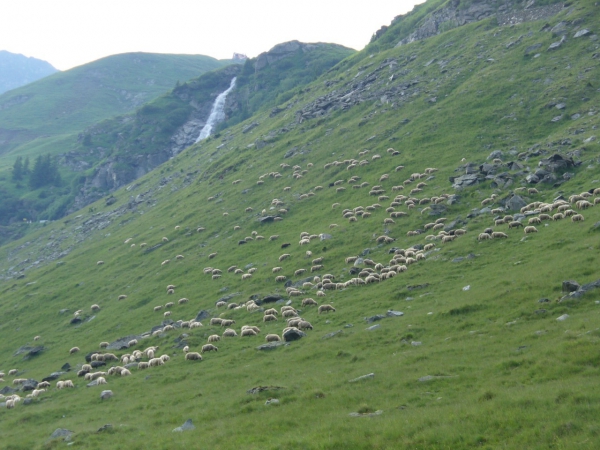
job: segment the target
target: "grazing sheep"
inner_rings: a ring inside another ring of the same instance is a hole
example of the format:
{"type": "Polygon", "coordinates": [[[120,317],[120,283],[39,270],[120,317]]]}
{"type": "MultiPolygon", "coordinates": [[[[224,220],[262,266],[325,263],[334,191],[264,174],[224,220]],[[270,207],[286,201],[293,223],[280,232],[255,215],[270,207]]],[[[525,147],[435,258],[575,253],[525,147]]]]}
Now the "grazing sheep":
{"type": "Polygon", "coordinates": [[[155,306],[153,309],[155,313],[156,312],[162,309],[164,307],[161,305],[157,305],[159,306],[155,306]]]}
{"type": "Polygon", "coordinates": [[[208,337],[208,341],[209,343],[214,342],[220,341],[220,336],[215,334],[216,335],[211,335],[208,337]]]}
{"type": "MultiPolygon", "coordinates": [[[[74,347],[70,349],[69,354],[71,355],[75,353],[80,351],[81,350],[77,347],[74,347]]],[[[10,373],[9,374],[10,376],[10,373]]]]}
{"type": "Polygon", "coordinates": [[[280,342],[281,340],[281,338],[276,334],[269,334],[265,336],[266,343],[267,342],[280,342]]]}
{"type": "Polygon", "coordinates": [[[325,297],[326,295],[326,293],[324,291],[320,290],[317,291],[317,296],[320,297],[325,297]]]}
{"type": "Polygon", "coordinates": [[[123,300],[127,298],[127,295],[122,295],[124,294],[118,296],[118,298],[119,302],[121,300],[123,300]]]}
{"type": "Polygon", "coordinates": [[[152,367],[161,366],[165,364],[163,360],[160,358],[153,358],[148,361],[149,366],[152,367]]]}
{"type": "Polygon", "coordinates": [[[278,282],[283,282],[287,280],[286,276],[284,276],[280,275],[280,276],[275,277],[275,281],[278,282]]]}
{"type": "Polygon", "coordinates": [[[221,324],[223,320],[222,318],[211,318],[210,323],[210,325],[221,325],[221,324]]]}
{"type": "Polygon", "coordinates": [[[11,369],[10,371],[9,369],[8,376],[13,376],[17,374],[18,373],[18,369],[11,369]]]}
{"type": "Polygon", "coordinates": [[[99,261],[98,260],[97,265],[103,265],[104,263],[104,261],[99,261]]]}
{"type": "Polygon", "coordinates": [[[493,237],[491,238],[509,238],[507,237],[509,236],[502,232],[493,232],[491,236],[493,237]]]}
{"type": "Polygon", "coordinates": [[[64,383],[63,387],[66,388],[73,388],[75,387],[72,381],[73,380],[65,380],[64,383]]]}
{"type": "Polygon", "coordinates": [[[57,381],[56,386],[57,390],[58,388],[59,390],[64,388],[64,381],[57,381]]]}
{"type": "Polygon", "coordinates": [[[41,336],[37,335],[39,336],[36,336],[32,339],[35,341],[37,341],[41,339],[41,336]]]}
{"type": "Polygon", "coordinates": [[[480,233],[478,236],[478,241],[480,241],[492,239],[492,236],[490,234],[486,233],[480,233]]]}
{"type": "Polygon", "coordinates": [[[164,354],[160,356],[160,359],[164,362],[166,362],[170,360],[170,357],[168,355],[164,354]]]}
{"type": "Polygon", "coordinates": [[[96,380],[96,384],[98,385],[102,385],[107,384],[107,382],[105,378],[103,377],[98,377],[96,380]]]}
{"type": "Polygon", "coordinates": [[[249,328],[246,328],[241,330],[241,335],[242,337],[247,336],[256,336],[257,334],[253,329],[249,328]]]}
{"type": "Polygon", "coordinates": [[[538,217],[533,217],[528,220],[528,224],[531,225],[537,224],[541,224],[541,219],[538,217]]]}
{"type": "Polygon", "coordinates": [[[234,321],[236,320],[223,319],[221,322],[221,326],[224,327],[229,327],[237,322],[234,321]]]}
{"type": "Polygon", "coordinates": [[[304,330],[308,329],[312,330],[313,328],[313,327],[310,323],[310,322],[302,320],[298,323],[298,327],[300,330],[304,330]]]}
{"type": "Polygon", "coordinates": [[[171,311],[168,311],[164,312],[163,316],[166,317],[171,316],[171,311]]]}
{"type": "Polygon", "coordinates": [[[263,322],[273,321],[277,321],[278,320],[276,316],[271,314],[268,314],[263,317],[263,322]]]}
{"type": "Polygon", "coordinates": [[[225,330],[222,335],[224,337],[237,337],[237,334],[235,330],[229,328],[225,330]]]}
{"type": "Polygon", "coordinates": [[[539,231],[533,226],[528,226],[524,228],[524,233],[527,234],[533,233],[537,233],[539,231]]]}
{"type": "Polygon", "coordinates": [[[200,353],[196,352],[188,352],[185,356],[185,360],[200,361],[202,361],[202,357],[200,353]]]}
{"type": "Polygon", "coordinates": [[[147,362],[139,362],[137,367],[139,370],[143,370],[149,368],[149,363],[147,362]]]}
{"type": "Polygon", "coordinates": [[[128,347],[130,347],[138,345],[138,341],[135,339],[133,339],[128,342],[128,347]]]}
{"type": "Polygon", "coordinates": [[[215,346],[211,344],[205,344],[207,345],[203,345],[201,349],[201,353],[213,351],[218,351],[218,348],[215,346]]]}
{"type": "Polygon", "coordinates": [[[189,299],[187,298],[182,298],[178,300],[178,304],[181,305],[189,302],[189,299]]]}
{"type": "Polygon", "coordinates": [[[44,389],[49,387],[52,385],[49,382],[45,381],[38,383],[36,387],[38,389],[44,389]]]}
{"type": "Polygon", "coordinates": [[[575,222],[584,221],[584,216],[580,214],[576,214],[571,217],[572,222],[575,222]]]}
{"type": "Polygon", "coordinates": [[[208,258],[211,259],[212,259],[217,256],[218,253],[216,252],[209,254],[208,258]]]}
{"type": "Polygon", "coordinates": [[[279,262],[281,262],[286,259],[290,257],[292,255],[288,254],[284,254],[279,257],[279,262]]]}
{"type": "Polygon", "coordinates": [[[320,314],[324,312],[328,312],[331,311],[335,312],[336,310],[334,307],[328,304],[323,305],[319,306],[318,310],[318,314],[320,314]]]}
{"type": "Polygon", "coordinates": [[[131,375],[131,372],[127,369],[123,369],[122,371],[121,369],[120,376],[127,376],[131,375]]]}
{"type": "Polygon", "coordinates": [[[95,312],[99,311],[101,309],[98,304],[94,304],[91,306],[91,310],[95,312]]]}

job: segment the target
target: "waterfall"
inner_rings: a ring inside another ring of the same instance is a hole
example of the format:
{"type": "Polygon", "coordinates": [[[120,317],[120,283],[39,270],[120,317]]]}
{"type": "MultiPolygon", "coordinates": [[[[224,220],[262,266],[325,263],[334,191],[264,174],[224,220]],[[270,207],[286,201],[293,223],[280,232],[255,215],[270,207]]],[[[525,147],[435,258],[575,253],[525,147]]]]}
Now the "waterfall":
{"type": "Polygon", "coordinates": [[[231,81],[229,88],[223,92],[218,95],[213,105],[209,116],[205,125],[202,129],[199,136],[196,141],[196,143],[200,141],[209,137],[215,125],[225,119],[224,107],[226,98],[230,91],[235,87],[236,77],[234,77],[231,81]]]}

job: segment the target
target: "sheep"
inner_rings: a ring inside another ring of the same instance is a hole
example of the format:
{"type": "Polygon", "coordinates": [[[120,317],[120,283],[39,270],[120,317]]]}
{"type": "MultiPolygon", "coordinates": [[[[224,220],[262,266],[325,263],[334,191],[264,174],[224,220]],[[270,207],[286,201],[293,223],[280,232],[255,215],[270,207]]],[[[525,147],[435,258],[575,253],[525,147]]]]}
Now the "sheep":
{"type": "Polygon", "coordinates": [[[38,389],[42,389],[50,387],[52,385],[49,382],[45,381],[38,383],[36,387],[38,389]]]}
{"type": "MultiPolygon", "coordinates": [[[[148,359],[153,359],[154,357],[154,350],[152,349],[146,349],[146,351],[145,352],[148,359]]],[[[157,331],[159,331],[158,329],[157,331]]]]}
{"type": "Polygon", "coordinates": [[[326,293],[324,291],[320,290],[317,291],[317,296],[320,297],[325,297],[326,295],[326,293]]]}
{"type": "Polygon", "coordinates": [[[279,262],[281,262],[286,259],[290,257],[292,255],[288,254],[282,254],[279,258],[279,262]]]}
{"type": "Polygon", "coordinates": [[[281,340],[281,338],[276,334],[269,334],[265,336],[266,343],[267,342],[280,342],[281,340]]]}
{"type": "Polygon", "coordinates": [[[328,312],[331,311],[336,312],[336,309],[332,306],[328,304],[323,305],[319,306],[318,310],[318,314],[320,314],[324,312],[328,312]]]}
{"type": "Polygon", "coordinates": [[[157,357],[150,359],[148,362],[149,366],[152,367],[161,366],[165,364],[163,360],[160,358],[155,358],[157,357]]]}
{"type": "Polygon", "coordinates": [[[576,214],[571,217],[572,222],[584,221],[584,216],[580,214],[576,214]]]}
{"type": "Polygon", "coordinates": [[[311,273],[317,271],[321,270],[323,269],[323,265],[318,264],[320,265],[315,265],[311,266],[311,270],[310,268],[311,273]]]}
{"type": "Polygon", "coordinates": [[[223,319],[221,322],[221,326],[224,327],[229,327],[237,322],[234,321],[236,320],[223,319]]]}
{"type": "Polygon", "coordinates": [[[185,360],[196,361],[202,361],[202,359],[203,359],[201,354],[197,352],[188,352],[185,356],[185,360]]]}
{"type": "Polygon", "coordinates": [[[287,277],[285,276],[280,275],[280,276],[275,277],[275,281],[278,282],[282,282],[286,281],[287,277]]]}
{"type": "Polygon", "coordinates": [[[528,224],[531,225],[537,224],[541,224],[541,219],[538,217],[533,217],[528,220],[528,224]]]}
{"type": "Polygon", "coordinates": [[[218,348],[215,346],[211,344],[207,344],[201,347],[201,353],[213,351],[218,351],[218,348]]]}
{"type": "Polygon", "coordinates": [[[312,330],[313,328],[313,327],[310,323],[310,322],[302,320],[298,323],[298,327],[300,330],[304,330],[308,329],[312,330]]]}
{"type": "Polygon", "coordinates": [[[127,295],[121,294],[123,295],[119,295],[117,299],[117,300],[121,301],[119,300],[123,300],[127,298],[127,295]]]}
{"type": "Polygon", "coordinates": [[[101,260],[97,262],[97,265],[103,265],[104,263],[104,261],[101,261],[101,260]]]}
{"type": "Polygon", "coordinates": [[[127,369],[124,368],[124,369],[120,371],[120,376],[127,376],[131,375],[131,372],[127,369]]]}
{"type": "Polygon", "coordinates": [[[92,366],[89,364],[83,364],[81,370],[83,370],[87,372],[90,372],[92,370],[92,366]]]}
{"type": "Polygon", "coordinates": [[[480,233],[478,236],[478,241],[488,240],[492,238],[492,236],[490,234],[486,233],[480,233]]]}
{"type": "Polygon", "coordinates": [[[163,313],[164,318],[165,317],[167,317],[171,316],[171,311],[167,311],[163,313]]]}
{"type": "Polygon", "coordinates": [[[10,371],[9,369],[8,376],[13,376],[17,374],[18,373],[18,369],[11,369],[10,371]]]}
{"type": "Polygon", "coordinates": [[[77,347],[74,347],[69,350],[69,354],[71,355],[75,353],[80,351],[81,350],[77,347]]]}
{"type": "Polygon", "coordinates": [[[524,233],[527,234],[533,233],[537,233],[539,231],[533,226],[528,226],[524,228],[524,233]]]}
{"type": "Polygon", "coordinates": [[[156,312],[160,311],[163,307],[162,305],[157,305],[159,306],[155,306],[153,309],[155,313],[156,312]]]}
{"type": "Polygon", "coordinates": [[[557,213],[553,215],[552,218],[553,221],[556,221],[564,219],[565,215],[561,213],[557,213]]]}
{"type": "Polygon", "coordinates": [[[314,299],[310,298],[306,298],[302,300],[301,305],[302,306],[317,306],[318,304],[314,299]]]}
{"type": "Polygon", "coordinates": [[[46,392],[46,389],[34,389],[31,394],[30,394],[32,398],[38,397],[41,393],[46,392]]]}
{"type": "Polygon", "coordinates": [[[36,336],[32,339],[35,341],[37,341],[41,339],[41,336],[37,335],[39,336],[36,336]]]}
{"type": "Polygon", "coordinates": [[[509,236],[502,232],[493,232],[491,236],[493,237],[491,238],[509,238],[507,237],[509,236]]]}
{"type": "Polygon", "coordinates": [[[137,367],[139,370],[143,370],[149,368],[149,363],[147,362],[139,362],[137,367]]]}
{"type": "Polygon", "coordinates": [[[277,321],[278,320],[276,316],[271,314],[268,314],[263,317],[263,322],[273,321],[277,321]]]}
{"type": "Polygon", "coordinates": [[[71,381],[73,380],[65,380],[63,386],[65,388],[73,388],[75,387],[73,382],[71,381]]]}
{"type": "Polygon", "coordinates": [[[214,342],[220,341],[220,336],[215,334],[216,335],[211,335],[208,337],[208,341],[209,343],[214,342]]]}
{"type": "Polygon", "coordinates": [[[182,298],[178,300],[178,304],[181,305],[189,302],[189,299],[187,298],[182,298]]]}
{"type": "Polygon", "coordinates": [[[218,253],[216,252],[209,254],[208,258],[211,259],[212,259],[217,256],[218,253]]]}
{"type": "Polygon", "coordinates": [[[221,324],[223,320],[222,318],[211,318],[210,323],[210,325],[221,325],[221,324]]]}

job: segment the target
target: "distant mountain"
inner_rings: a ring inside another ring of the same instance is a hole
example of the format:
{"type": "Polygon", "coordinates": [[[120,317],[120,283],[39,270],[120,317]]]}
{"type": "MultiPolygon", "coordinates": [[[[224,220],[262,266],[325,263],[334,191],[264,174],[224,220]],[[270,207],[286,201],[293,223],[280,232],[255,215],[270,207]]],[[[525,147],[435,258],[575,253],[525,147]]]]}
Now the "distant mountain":
{"type": "Polygon", "coordinates": [[[49,63],[39,59],[9,52],[4,50],[0,50],[0,94],[5,92],[28,84],[55,73],[59,71],[49,63]]]}
{"type": "Polygon", "coordinates": [[[59,73],[30,84],[0,95],[0,155],[36,139],[36,145],[40,146],[39,137],[45,140],[79,131],[92,124],[112,116],[129,112],[169,90],[180,80],[184,81],[229,63],[201,55],[178,55],[143,53],[126,53],[111,56],[59,73]]]}

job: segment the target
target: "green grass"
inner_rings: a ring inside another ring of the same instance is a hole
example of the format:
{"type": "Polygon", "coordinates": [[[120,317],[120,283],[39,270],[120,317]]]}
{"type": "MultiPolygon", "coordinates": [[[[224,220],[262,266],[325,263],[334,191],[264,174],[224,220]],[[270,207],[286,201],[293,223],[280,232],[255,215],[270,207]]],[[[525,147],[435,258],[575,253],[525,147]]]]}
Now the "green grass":
{"type": "MultiPolygon", "coordinates": [[[[534,83],[536,71],[563,63],[567,53],[544,53],[538,58],[524,61],[521,47],[510,53],[495,34],[519,36],[542,27],[535,22],[500,30],[487,22],[454,29],[427,41],[382,51],[371,58],[366,51],[339,65],[298,97],[300,106],[326,93],[325,77],[353,79],[358,66],[418,54],[402,82],[419,74],[424,92],[393,108],[370,102],[323,118],[305,121],[259,150],[247,145],[292,121],[291,116],[268,118],[268,110],[188,150],[136,182],[133,189],[117,191],[115,205],[95,204],[98,214],[126,211],[99,230],[83,233],[94,213],[82,211],[44,227],[33,224],[27,239],[0,247],[0,370],[20,369],[20,377],[43,378],[67,362],[75,366],[102,341],[150,330],[164,318],[152,307],[187,296],[189,304],[173,306],[171,319],[189,320],[202,309],[236,320],[235,328],[254,323],[262,329],[259,337],[223,339],[200,363],[185,361],[174,340],[185,331],[191,350],[198,350],[209,335],[223,331],[210,325],[141,340],[138,349],[157,344],[172,358],[164,367],[135,372],[128,378],[108,377],[115,398],[101,403],[98,388],[89,388],[71,372],[65,376],[76,383],[76,390],[50,390],[31,404],[0,411],[0,431],[6,448],[53,448],[64,444],[47,442],[56,427],[74,430],[74,446],[85,448],[170,448],[317,449],[598,448],[600,397],[597,393],[600,292],[592,291],[579,299],[560,302],[562,280],[574,279],[583,284],[597,279],[599,207],[584,210],[585,222],[544,222],[533,235],[497,226],[509,239],[477,242],[477,234],[494,222],[490,213],[467,219],[468,214],[495,191],[502,199],[511,189],[493,190],[488,182],[459,191],[459,203],[446,207],[445,218],[466,220],[467,234],[446,245],[434,240],[438,249],[394,278],[379,283],[329,292],[323,299],[308,291],[305,296],[334,305],[338,312],[320,315],[308,306],[300,314],[315,326],[304,339],[268,353],[255,350],[267,333],[281,333],[283,322],[262,324],[262,314],[238,310],[215,310],[215,302],[224,295],[239,292],[234,302],[285,290],[270,269],[278,265],[289,279],[298,268],[310,268],[312,258],[324,256],[324,270],[343,282],[351,278],[345,258],[369,250],[369,257],[386,265],[391,257],[388,248],[427,243],[423,235],[408,238],[405,234],[435,219],[414,209],[387,229],[396,242],[380,246],[374,239],[384,233],[385,208],[375,210],[370,218],[351,223],[341,217],[342,209],[375,203],[367,188],[336,193],[328,183],[356,175],[387,190],[427,167],[439,168],[418,197],[455,193],[448,181],[463,157],[481,164],[493,149],[525,151],[535,143],[548,150],[582,150],[575,177],[558,188],[539,186],[541,194],[524,196],[530,201],[547,201],[600,186],[596,168],[599,149],[596,143],[583,144],[599,123],[596,115],[552,125],[546,102],[563,95],[574,112],[597,108],[599,95],[561,71],[551,86],[534,83]],[[324,169],[326,162],[354,158],[366,147],[383,158],[349,171],[344,167],[324,169]],[[290,209],[282,221],[261,225],[256,220],[276,197],[290,209]],[[28,362],[12,354],[38,334],[47,350],[28,362]],[[422,66],[435,53],[440,59],[464,55],[446,75],[422,66]],[[456,42],[468,49],[483,41],[494,66],[445,43],[456,42]],[[89,318],[93,302],[102,306],[94,319],[78,326],[68,324],[74,311],[82,308],[89,318]],[[56,260],[45,260],[18,280],[12,272],[67,248],[70,253],[56,260]],[[372,332],[364,319],[391,309],[405,312],[403,317],[382,319],[372,332]],[[299,247],[300,232],[331,233],[334,238],[299,247]],[[250,263],[258,269],[249,281],[225,271],[233,265],[243,268],[250,263]],[[284,162],[309,170],[301,179],[292,179],[292,170],[279,167],[284,162]],[[190,417],[198,428],[178,434],[170,432],[190,417]],[[224,270],[222,278],[214,281],[202,271],[207,265],[224,270]],[[245,391],[259,385],[285,388],[253,395],[245,391]],[[268,239],[236,245],[254,230],[268,239]],[[509,127],[499,120],[512,110],[522,111],[509,127]],[[288,159],[282,157],[293,146],[311,150],[288,159]],[[350,412],[384,411],[377,417],[349,417],[350,412]],[[261,123],[250,136],[240,130],[253,119],[261,123]],[[128,210],[129,197],[144,193],[145,201],[128,210]],[[423,99],[436,88],[439,101],[432,106],[423,99]],[[257,184],[260,175],[281,171],[282,178],[264,177],[264,185],[257,184]],[[375,378],[353,383],[347,381],[372,372],[375,378]],[[528,102],[509,104],[514,91],[528,102]],[[280,406],[264,406],[270,396],[280,399],[280,406]],[[95,431],[108,422],[114,426],[107,434],[95,431]],[[176,295],[165,294],[167,284],[176,284],[176,295]],[[547,145],[570,137],[572,145],[547,145]],[[82,352],[68,357],[68,350],[76,344],[82,352]],[[152,251],[144,250],[162,242],[163,235],[170,240],[152,251]],[[402,152],[396,157],[385,152],[391,146],[402,152]],[[313,190],[316,195],[300,201],[299,195],[313,190]],[[328,340],[321,337],[339,329],[343,332],[328,340]],[[277,259],[284,251],[293,257],[279,263],[277,259]],[[476,256],[454,264],[453,259],[471,254],[476,256]],[[564,313],[570,316],[564,323],[554,320],[564,313]],[[436,378],[420,382],[426,374],[436,378]]],[[[568,56],[573,72],[597,83],[585,57],[591,42],[571,40],[568,56]]],[[[582,1],[568,17],[596,21],[596,8],[582,1]]],[[[550,35],[535,34],[527,39],[552,42],[550,35]]],[[[529,158],[526,164],[534,169],[541,156],[529,158]]],[[[567,11],[549,21],[551,25],[565,18],[567,11]]],[[[299,307],[302,297],[292,297],[293,305],[299,307]]]]}

